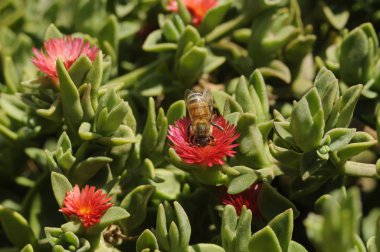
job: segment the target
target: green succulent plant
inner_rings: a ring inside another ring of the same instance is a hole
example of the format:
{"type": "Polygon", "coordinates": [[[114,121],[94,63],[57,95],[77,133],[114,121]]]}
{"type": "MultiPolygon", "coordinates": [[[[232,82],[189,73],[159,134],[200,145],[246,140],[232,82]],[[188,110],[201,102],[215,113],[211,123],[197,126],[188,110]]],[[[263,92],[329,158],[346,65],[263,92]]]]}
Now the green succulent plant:
{"type": "Polygon", "coordinates": [[[0,7],[0,251],[139,251],[244,252],[279,251],[380,251],[378,194],[380,117],[379,96],[379,5],[376,1],[232,0],[140,0],[84,0],[72,1],[2,0],[0,7]],[[213,103],[201,108],[203,96],[197,95],[199,113],[207,112],[211,130],[201,135],[211,140],[204,147],[193,139],[201,134],[194,130],[196,122],[189,117],[186,89],[201,93],[209,89],[213,103]],[[68,51],[62,52],[69,41],[76,41],[68,51]],[[220,156],[210,151],[225,148],[220,156]],[[92,217],[91,222],[83,219],[84,213],[92,217]],[[217,125],[218,120],[225,122],[225,127],[217,125]],[[86,48],[96,53],[85,54],[86,48]],[[43,67],[54,71],[50,75],[43,67]]]}

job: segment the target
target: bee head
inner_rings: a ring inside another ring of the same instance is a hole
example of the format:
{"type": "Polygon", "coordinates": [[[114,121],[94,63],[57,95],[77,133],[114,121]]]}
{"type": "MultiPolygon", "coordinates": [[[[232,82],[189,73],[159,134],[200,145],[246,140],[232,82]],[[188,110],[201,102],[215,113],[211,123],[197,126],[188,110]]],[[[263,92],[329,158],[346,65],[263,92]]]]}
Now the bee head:
{"type": "Polygon", "coordinates": [[[203,147],[211,143],[211,138],[207,136],[199,136],[195,138],[195,142],[198,146],[199,145],[203,147]]]}

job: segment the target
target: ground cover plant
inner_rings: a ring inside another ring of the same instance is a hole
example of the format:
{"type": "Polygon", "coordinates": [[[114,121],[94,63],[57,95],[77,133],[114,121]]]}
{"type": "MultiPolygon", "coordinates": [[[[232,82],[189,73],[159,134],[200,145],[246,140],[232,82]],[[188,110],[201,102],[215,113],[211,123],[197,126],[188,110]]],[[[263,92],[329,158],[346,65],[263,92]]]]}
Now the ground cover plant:
{"type": "Polygon", "coordinates": [[[379,42],[380,20],[380,2],[373,0],[325,1],[289,0],[1,0],[0,9],[0,252],[24,251],[100,251],[225,252],[380,251],[380,202],[379,197],[380,157],[380,51],[379,42]]]}

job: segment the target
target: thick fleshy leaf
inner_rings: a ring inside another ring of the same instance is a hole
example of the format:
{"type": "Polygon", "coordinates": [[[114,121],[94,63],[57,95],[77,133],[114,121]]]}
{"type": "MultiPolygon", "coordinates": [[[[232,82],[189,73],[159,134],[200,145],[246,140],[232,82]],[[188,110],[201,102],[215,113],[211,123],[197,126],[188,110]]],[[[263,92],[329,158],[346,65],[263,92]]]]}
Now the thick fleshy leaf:
{"type": "Polygon", "coordinates": [[[336,151],[340,149],[344,146],[348,144],[354,136],[356,130],[354,129],[340,128],[336,128],[331,130],[326,133],[326,136],[329,136],[331,140],[331,142],[329,145],[330,152],[331,151],[336,151]]]}
{"type": "Polygon", "coordinates": [[[44,40],[49,40],[55,38],[63,38],[63,36],[61,32],[59,30],[54,24],[50,24],[47,29],[45,33],[44,40]]]}
{"type": "Polygon", "coordinates": [[[376,244],[376,238],[377,237],[373,236],[369,238],[366,245],[367,249],[368,252],[378,252],[378,250],[376,244]]]}
{"type": "Polygon", "coordinates": [[[195,46],[182,55],[178,63],[178,75],[181,80],[189,85],[196,81],[200,76],[202,74],[204,65],[207,55],[207,49],[201,47],[195,46]]]}
{"type": "Polygon", "coordinates": [[[95,110],[97,108],[98,100],[97,93],[101,83],[103,75],[103,58],[102,53],[103,52],[99,51],[95,59],[92,64],[92,65],[85,78],[84,83],[90,83],[92,88],[91,89],[91,96],[92,106],[95,110]]]}
{"type": "Polygon", "coordinates": [[[292,150],[284,148],[277,146],[270,142],[269,147],[272,156],[281,163],[282,166],[292,169],[297,170],[301,169],[300,168],[300,163],[302,155],[302,154],[296,152],[292,150]]]}
{"type": "Polygon", "coordinates": [[[257,115],[258,119],[260,122],[266,119],[269,119],[269,103],[268,99],[267,88],[263,76],[259,70],[256,70],[250,75],[249,82],[252,87],[251,89],[250,87],[250,94],[256,107],[261,109],[257,109],[257,115]]]}
{"type": "Polygon", "coordinates": [[[243,110],[239,104],[230,96],[224,92],[220,91],[212,91],[212,92],[214,99],[215,107],[219,112],[219,113],[224,115],[225,116],[226,116],[231,113],[236,112],[243,113],[243,110]]]}
{"type": "Polygon", "coordinates": [[[125,234],[129,234],[144,221],[147,213],[147,205],[152,194],[155,189],[154,186],[148,185],[142,185],[137,187],[129,193],[127,195],[120,203],[120,207],[125,208],[131,215],[130,217],[122,221],[124,229],[126,230],[125,234]]]}
{"type": "Polygon", "coordinates": [[[198,244],[197,244],[189,246],[189,252],[225,252],[225,250],[221,247],[215,244],[205,243],[200,243],[198,244]]]}
{"type": "Polygon", "coordinates": [[[83,122],[80,126],[78,130],[78,133],[81,139],[88,141],[97,139],[101,137],[102,137],[102,135],[91,132],[91,128],[92,128],[91,124],[87,122],[83,122]]]}
{"type": "Polygon", "coordinates": [[[240,172],[240,174],[236,176],[231,176],[231,178],[228,183],[228,193],[231,194],[236,194],[241,192],[245,190],[251,186],[256,180],[257,176],[254,170],[250,168],[243,166],[236,166],[232,168],[235,169],[240,172]]]}
{"type": "Polygon", "coordinates": [[[179,203],[175,201],[174,204],[174,208],[176,217],[179,233],[179,244],[181,248],[186,248],[188,245],[190,240],[191,230],[190,222],[186,213],[182,207],[179,203]]]}
{"type": "Polygon", "coordinates": [[[80,101],[79,93],[75,85],[71,79],[62,62],[59,58],[57,61],[57,69],[60,85],[61,97],[63,109],[64,116],[66,121],[73,131],[76,131],[79,127],[80,123],[82,122],[83,116],[83,112],[80,101]]]}
{"type": "Polygon", "coordinates": [[[363,218],[363,222],[362,229],[363,237],[364,241],[368,241],[372,236],[376,235],[376,231],[378,227],[378,223],[377,220],[379,219],[380,215],[380,208],[374,208],[369,212],[367,216],[363,218]]]}
{"type": "Polygon", "coordinates": [[[73,83],[78,87],[80,87],[85,77],[91,68],[92,67],[92,63],[90,59],[85,55],[82,55],[75,61],[68,71],[68,72],[73,83]]]}
{"type": "Polygon", "coordinates": [[[115,222],[123,220],[129,217],[130,215],[126,210],[120,207],[114,206],[110,208],[104,213],[104,214],[101,219],[100,222],[92,226],[87,229],[86,233],[91,234],[98,234],[105,228],[111,224],[115,222]]]}
{"type": "Polygon", "coordinates": [[[138,238],[136,244],[136,252],[143,252],[145,248],[146,249],[149,249],[149,251],[154,251],[159,249],[156,237],[154,235],[149,229],[145,229],[138,238]]]}
{"type": "Polygon", "coordinates": [[[371,61],[374,53],[375,53],[374,48],[377,48],[379,43],[377,37],[375,30],[371,23],[365,23],[351,31],[343,40],[340,49],[340,70],[341,76],[343,81],[349,85],[353,85],[367,82],[369,79],[371,61]]]}
{"type": "Polygon", "coordinates": [[[143,45],[143,50],[149,52],[158,52],[169,51],[177,49],[177,45],[174,43],[158,43],[162,40],[163,36],[162,32],[161,30],[157,30],[155,31],[150,33],[143,45]]]}
{"type": "Polygon", "coordinates": [[[324,113],[324,119],[327,120],[333,108],[333,106],[339,94],[339,90],[338,81],[335,77],[333,73],[325,68],[322,68],[318,73],[315,79],[314,84],[318,92],[321,99],[321,101],[324,113]]]}
{"type": "Polygon", "coordinates": [[[226,58],[222,56],[217,56],[213,54],[211,50],[208,50],[204,64],[203,69],[203,73],[210,73],[212,72],[221,66],[226,60],[226,58]]]}
{"type": "Polygon", "coordinates": [[[237,125],[238,131],[241,135],[238,140],[239,146],[239,151],[236,156],[237,160],[239,160],[243,166],[244,165],[254,168],[262,168],[270,166],[270,162],[268,158],[269,150],[266,143],[266,139],[264,139],[257,125],[255,116],[249,113],[244,113],[240,118],[237,125]]]}
{"type": "Polygon", "coordinates": [[[236,236],[236,230],[238,218],[236,212],[235,208],[231,205],[226,205],[224,208],[222,216],[221,233],[221,237],[223,248],[225,248],[227,252],[228,251],[234,251],[236,242],[235,238],[236,236]]]}
{"type": "Polygon", "coordinates": [[[0,219],[3,230],[8,239],[11,243],[19,248],[23,248],[25,246],[30,243],[35,245],[36,239],[26,219],[22,215],[15,211],[6,208],[0,205],[0,219]]]}
{"type": "Polygon", "coordinates": [[[289,145],[291,145],[296,146],[296,142],[292,135],[290,131],[290,123],[286,121],[283,121],[279,122],[275,122],[274,124],[274,128],[279,137],[286,143],[289,145]]]}
{"type": "Polygon", "coordinates": [[[175,43],[179,40],[180,34],[176,26],[172,20],[168,18],[164,22],[163,20],[163,25],[159,25],[162,27],[161,30],[163,33],[166,40],[166,41],[170,42],[175,43]]]}
{"type": "Polygon", "coordinates": [[[205,34],[212,30],[220,23],[221,23],[225,15],[229,9],[231,5],[232,1],[223,1],[225,2],[220,2],[217,6],[209,10],[208,11],[205,16],[199,28],[201,34],[205,34]]]}
{"type": "Polygon", "coordinates": [[[310,151],[319,146],[324,132],[324,115],[322,106],[320,98],[316,88],[312,88],[299,102],[295,105],[291,115],[290,124],[290,131],[298,146],[300,146],[303,151],[306,152],[310,151]]]}
{"type": "Polygon", "coordinates": [[[156,189],[154,193],[153,197],[162,200],[176,200],[179,195],[181,191],[181,186],[175,174],[165,169],[155,169],[155,176],[163,180],[163,183],[162,181],[154,182],[155,181],[150,182],[151,184],[155,186],[156,189]]]}
{"type": "Polygon", "coordinates": [[[181,250],[180,245],[180,236],[178,227],[176,223],[175,222],[171,222],[169,226],[169,230],[168,235],[169,233],[169,238],[170,248],[174,251],[179,251],[181,250]]]}
{"type": "Polygon", "coordinates": [[[272,186],[265,182],[264,182],[259,193],[258,202],[258,206],[261,214],[267,221],[271,220],[283,212],[290,208],[292,208],[295,217],[299,216],[299,212],[294,204],[285,197],[276,191],[272,186]]]}
{"type": "Polygon", "coordinates": [[[33,246],[30,244],[27,245],[23,248],[19,251],[21,252],[34,252],[33,246]]]}
{"type": "Polygon", "coordinates": [[[294,241],[290,241],[289,246],[287,251],[290,252],[307,252],[307,250],[300,244],[294,241]]]}
{"type": "Polygon", "coordinates": [[[190,25],[186,26],[186,27],[181,35],[180,39],[178,42],[177,56],[182,56],[186,51],[190,49],[189,45],[197,46],[201,44],[201,38],[199,33],[196,28],[190,25]]]}
{"type": "Polygon", "coordinates": [[[180,119],[185,116],[186,116],[186,106],[184,101],[183,100],[179,100],[179,101],[172,103],[167,112],[167,117],[168,123],[169,125],[173,124],[176,120],[180,119]]]}
{"type": "Polygon", "coordinates": [[[260,17],[255,19],[252,25],[252,33],[250,41],[248,47],[248,51],[250,56],[253,60],[256,66],[260,66],[267,65],[280,49],[284,47],[298,32],[296,28],[292,25],[288,25],[290,20],[290,15],[289,10],[279,9],[271,9],[261,14],[260,17]]]}
{"type": "Polygon", "coordinates": [[[253,235],[249,242],[248,247],[249,252],[259,252],[263,251],[280,252],[282,251],[280,244],[278,240],[274,231],[268,226],[266,226],[266,227],[260,230],[253,235]]]}
{"type": "Polygon", "coordinates": [[[361,85],[355,85],[346,90],[342,95],[341,99],[340,108],[340,112],[338,120],[336,124],[336,127],[341,127],[343,128],[348,127],[351,122],[351,121],[357,101],[359,100],[360,96],[363,86],[361,85]]]}
{"type": "Polygon", "coordinates": [[[322,9],[323,14],[329,23],[336,29],[340,30],[344,28],[350,16],[349,10],[346,8],[342,8],[336,7],[332,5],[330,6],[324,3],[323,2],[322,9]]]}
{"type": "Polygon", "coordinates": [[[322,167],[328,160],[328,154],[324,155],[320,155],[319,150],[313,150],[303,154],[300,161],[300,169],[302,180],[306,180],[322,167]]]}
{"type": "MultiPolygon", "coordinates": [[[[104,46],[104,42],[108,42],[117,53],[118,51],[118,44],[119,40],[118,33],[118,29],[119,25],[116,16],[112,15],[109,15],[106,22],[103,27],[100,31],[98,36],[100,41],[104,46]]],[[[113,64],[115,64],[117,59],[115,57],[113,60],[113,64]]]]}
{"type": "Polygon", "coordinates": [[[81,185],[83,185],[92,177],[102,168],[106,167],[108,163],[112,162],[112,158],[107,157],[103,156],[97,156],[95,157],[90,157],[79,163],[73,168],[70,174],[70,179],[75,183],[81,185]]]}
{"type": "Polygon", "coordinates": [[[52,172],[51,175],[51,181],[53,192],[58,204],[60,207],[62,206],[67,192],[72,190],[72,186],[67,177],[63,175],[56,172],[52,172]]]}
{"type": "Polygon", "coordinates": [[[236,229],[236,236],[235,251],[246,251],[248,250],[248,246],[251,236],[252,211],[248,210],[244,205],[243,207],[239,217],[238,223],[236,229]]]}
{"type": "Polygon", "coordinates": [[[282,251],[288,251],[288,247],[291,240],[293,229],[293,214],[292,209],[289,209],[284,212],[278,215],[273,219],[268,224],[272,229],[275,233],[282,249],[282,251]]]}
{"type": "Polygon", "coordinates": [[[267,67],[260,67],[259,69],[263,76],[263,77],[268,78],[276,78],[282,81],[287,84],[290,84],[292,78],[290,70],[288,66],[282,62],[278,60],[274,60],[269,63],[267,67]]]}
{"type": "Polygon", "coordinates": [[[166,224],[168,220],[167,220],[164,207],[161,203],[158,207],[157,213],[156,228],[156,235],[159,246],[161,248],[167,251],[170,247],[169,243],[168,230],[166,224]]]}
{"type": "Polygon", "coordinates": [[[256,114],[256,107],[253,102],[252,98],[248,89],[248,86],[247,81],[244,76],[239,77],[239,81],[236,88],[236,100],[241,106],[244,112],[249,112],[255,114],[256,114]]]}
{"type": "Polygon", "coordinates": [[[156,146],[157,143],[158,133],[156,121],[155,103],[153,98],[149,98],[148,111],[148,115],[144,130],[142,135],[141,144],[141,156],[144,157],[148,157],[148,153],[152,152],[156,146]]]}
{"type": "MultiPolygon", "coordinates": [[[[307,57],[312,51],[314,44],[317,38],[318,37],[313,34],[300,34],[296,38],[289,42],[290,43],[286,46],[284,54],[285,54],[286,62],[288,62],[292,65],[297,65],[302,64],[307,57]]],[[[303,72],[303,69],[299,70],[303,72]]]]}
{"type": "Polygon", "coordinates": [[[11,92],[12,93],[16,93],[20,87],[20,82],[17,70],[11,57],[5,57],[4,70],[3,68],[4,74],[5,82],[11,92]]]}
{"type": "Polygon", "coordinates": [[[338,157],[343,161],[343,160],[347,160],[353,156],[354,156],[368,149],[373,146],[377,143],[377,141],[373,139],[373,137],[367,133],[363,132],[355,132],[355,136],[351,139],[350,143],[341,148],[337,153],[338,157]]]}
{"type": "Polygon", "coordinates": [[[81,95],[82,97],[81,101],[81,105],[83,110],[83,121],[91,121],[93,118],[95,113],[93,105],[91,99],[91,92],[92,88],[91,84],[84,83],[80,88],[82,93],[81,95]]]}
{"type": "Polygon", "coordinates": [[[178,12],[182,20],[187,24],[189,24],[191,21],[191,14],[187,9],[187,8],[182,0],[176,0],[178,5],[178,12]]]}

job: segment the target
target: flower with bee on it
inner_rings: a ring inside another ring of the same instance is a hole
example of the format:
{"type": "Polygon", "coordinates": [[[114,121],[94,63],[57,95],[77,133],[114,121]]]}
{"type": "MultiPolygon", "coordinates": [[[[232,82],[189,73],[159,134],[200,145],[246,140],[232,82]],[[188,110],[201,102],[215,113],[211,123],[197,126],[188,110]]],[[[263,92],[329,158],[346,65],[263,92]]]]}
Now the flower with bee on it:
{"type": "Polygon", "coordinates": [[[83,38],[73,38],[70,36],[66,36],[62,38],[54,38],[44,41],[43,49],[39,50],[33,47],[33,51],[35,55],[32,61],[35,66],[42,72],[49,76],[52,81],[58,86],[58,75],[56,67],[56,62],[59,57],[62,61],[66,69],[69,69],[72,65],[80,56],[85,55],[92,61],[94,61],[99,50],[96,46],[91,47],[89,43],[85,43],[83,38]]]}
{"type": "MultiPolygon", "coordinates": [[[[182,0],[184,4],[190,13],[192,17],[192,23],[195,25],[200,25],[200,24],[203,20],[207,12],[218,4],[218,0],[182,0]]],[[[176,0],[169,0],[167,6],[168,10],[174,12],[178,12],[178,4],[176,0]]]]}
{"type": "Polygon", "coordinates": [[[195,93],[189,90],[186,95],[186,103],[189,116],[176,121],[174,125],[169,125],[168,138],[172,143],[172,147],[185,163],[212,167],[214,165],[223,165],[227,156],[233,157],[236,152],[234,149],[238,144],[233,142],[240,136],[236,131],[236,126],[229,123],[221,116],[214,116],[212,113],[212,98],[211,94],[207,92],[203,93],[195,93]]]}

